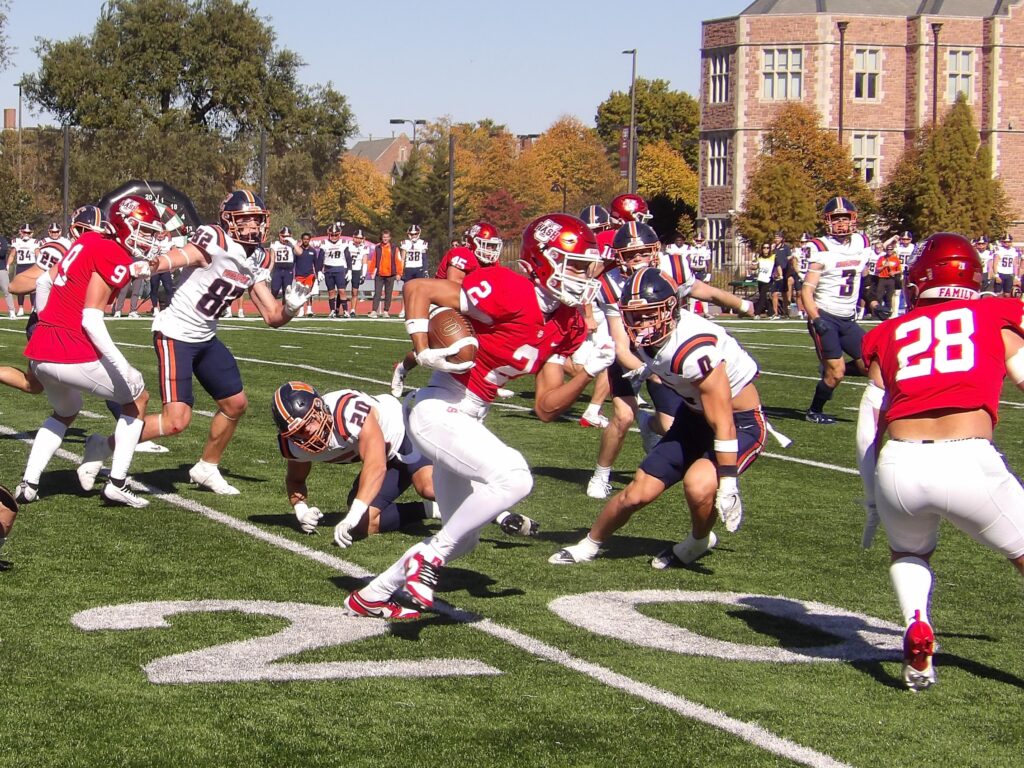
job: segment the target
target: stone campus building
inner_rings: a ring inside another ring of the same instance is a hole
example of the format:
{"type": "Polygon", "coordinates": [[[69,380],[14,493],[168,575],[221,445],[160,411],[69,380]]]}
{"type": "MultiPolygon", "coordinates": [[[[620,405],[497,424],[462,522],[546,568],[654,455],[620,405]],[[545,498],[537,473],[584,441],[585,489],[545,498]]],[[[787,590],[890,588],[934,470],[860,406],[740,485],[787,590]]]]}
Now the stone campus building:
{"type": "Polygon", "coordinates": [[[960,92],[966,92],[983,140],[993,147],[994,173],[1002,178],[1018,220],[1013,232],[1020,238],[1024,228],[1024,0],[757,0],[735,17],[704,21],[702,31],[700,216],[707,221],[707,233],[720,255],[730,262],[740,247],[732,227],[732,215],[742,207],[746,181],[759,152],[760,136],[780,102],[798,100],[816,107],[826,128],[841,132],[858,170],[873,188],[886,182],[908,142],[938,114],[939,121],[960,92]]]}

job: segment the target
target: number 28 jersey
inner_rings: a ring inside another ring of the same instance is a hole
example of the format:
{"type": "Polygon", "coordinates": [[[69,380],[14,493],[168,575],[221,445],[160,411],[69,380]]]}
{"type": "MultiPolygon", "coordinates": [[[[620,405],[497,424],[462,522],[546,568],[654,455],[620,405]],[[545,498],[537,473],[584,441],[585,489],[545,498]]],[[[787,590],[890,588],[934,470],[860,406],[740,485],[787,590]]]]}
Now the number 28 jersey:
{"type": "Polygon", "coordinates": [[[469,319],[477,335],[479,346],[474,367],[468,371],[450,376],[484,403],[491,403],[497,395],[497,388],[509,380],[528,374],[535,374],[549,361],[561,363],[581,345],[587,334],[584,318],[579,310],[560,304],[549,317],[544,314],[539,303],[536,287],[530,279],[503,266],[496,265],[467,274],[462,284],[462,311],[469,319]]]}
{"type": "Polygon", "coordinates": [[[238,299],[254,284],[253,265],[243,247],[229,238],[220,226],[205,225],[196,229],[189,242],[207,256],[209,263],[204,266],[193,266],[183,270],[181,281],[168,308],[160,312],[153,322],[153,330],[178,341],[197,343],[209,340],[216,334],[218,320],[234,300],[238,299]]]}
{"type": "Polygon", "coordinates": [[[866,364],[878,361],[888,399],[887,420],[892,421],[939,409],[975,410],[984,409],[996,424],[998,417],[998,401],[1005,373],[1005,352],[1001,332],[1005,327],[1023,336],[1024,304],[1021,300],[1007,297],[970,300],[954,300],[922,306],[901,317],[888,320],[870,331],[863,340],[862,355],[866,364]]]}

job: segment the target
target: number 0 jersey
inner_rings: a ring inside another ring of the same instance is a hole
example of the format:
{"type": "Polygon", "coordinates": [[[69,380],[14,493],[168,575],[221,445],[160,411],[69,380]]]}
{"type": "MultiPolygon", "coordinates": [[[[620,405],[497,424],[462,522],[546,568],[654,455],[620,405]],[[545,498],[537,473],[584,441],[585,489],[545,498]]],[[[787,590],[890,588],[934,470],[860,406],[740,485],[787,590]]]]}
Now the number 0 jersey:
{"type": "Polygon", "coordinates": [[[719,326],[685,309],[680,309],[678,322],[674,331],[653,357],[642,348],[637,349],[638,354],[661,379],[663,383],[679,394],[692,411],[703,413],[698,386],[721,363],[725,364],[732,397],[736,395],[758,375],[758,365],[741,346],[719,326]]]}
{"type": "MultiPolygon", "coordinates": [[[[380,425],[386,444],[387,459],[391,460],[397,456],[404,461],[404,457],[399,455],[406,434],[402,404],[389,394],[373,396],[354,390],[344,389],[323,395],[325,406],[333,415],[333,429],[329,437],[327,450],[319,453],[311,453],[297,446],[292,440],[278,436],[280,452],[287,458],[305,462],[352,463],[361,461],[359,450],[359,439],[367,415],[374,412],[380,425]]],[[[412,452],[408,458],[415,457],[412,452]]]]}
{"type": "Polygon", "coordinates": [[[917,307],[906,315],[888,320],[870,331],[863,340],[862,355],[867,366],[876,360],[880,367],[888,402],[886,418],[891,421],[939,409],[975,410],[984,408],[995,424],[998,419],[998,401],[1005,373],[1005,350],[1001,334],[1002,328],[1010,329],[1023,336],[1024,304],[1018,299],[1006,297],[971,300],[953,300],[917,307]]]}
{"type": "Polygon", "coordinates": [[[853,233],[846,244],[829,237],[811,240],[808,245],[811,264],[821,264],[822,268],[813,296],[818,308],[834,316],[854,320],[860,293],[861,276],[869,260],[873,260],[874,252],[867,237],[861,233],[853,233]]]}
{"type": "Polygon", "coordinates": [[[181,280],[168,307],[154,319],[152,330],[175,340],[194,343],[207,341],[216,334],[218,319],[233,301],[241,297],[254,283],[252,263],[243,247],[229,238],[220,226],[206,225],[198,228],[193,234],[190,242],[207,256],[209,263],[204,266],[192,266],[183,270],[181,280]]]}

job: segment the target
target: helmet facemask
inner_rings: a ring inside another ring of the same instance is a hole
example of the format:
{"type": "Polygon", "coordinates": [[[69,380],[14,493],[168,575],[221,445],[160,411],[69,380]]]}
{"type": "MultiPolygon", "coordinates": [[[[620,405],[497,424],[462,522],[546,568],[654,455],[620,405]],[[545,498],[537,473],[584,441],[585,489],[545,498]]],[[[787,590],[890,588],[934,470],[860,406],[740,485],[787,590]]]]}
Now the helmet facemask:
{"type": "Polygon", "coordinates": [[[618,263],[623,274],[628,276],[636,273],[646,267],[655,266],[660,252],[660,247],[656,244],[635,248],[618,249],[614,251],[618,263]]]}
{"type": "Polygon", "coordinates": [[[473,236],[474,252],[478,260],[481,264],[490,265],[497,263],[500,257],[503,247],[503,241],[499,238],[485,238],[478,236],[473,236]]]}
{"type": "Polygon", "coordinates": [[[287,430],[280,432],[283,437],[292,441],[300,448],[311,453],[321,453],[329,448],[329,438],[333,429],[333,419],[322,398],[316,397],[305,416],[292,420],[287,430]]]}
{"type": "Polygon", "coordinates": [[[542,254],[549,263],[552,271],[550,276],[542,285],[562,303],[571,307],[584,305],[592,302],[596,296],[599,286],[597,279],[604,267],[598,249],[588,249],[582,254],[572,254],[551,246],[543,250],[542,254]]]}
{"type": "Polygon", "coordinates": [[[252,246],[259,245],[265,242],[270,222],[269,212],[264,211],[248,210],[246,211],[226,211],[222,213],[229,236],[238,243],[252,246]]]}
{"type": "Polygon", "coordinates": [[[153,256],[157,243],[156,235],[164,230],[161,222],[148,222],[128,217],[123,221],[129,232],[128,236],[124,238],[123,245],[136,260],[148,260],[153,256]]]}
{"type": "Polygon", "coordinates": [[[623,325],[631,341],[638,347],[659,347],[674,331],[676,324],[675,314],[678,300],[673,296],[659,302],[650,302],[640,299],[630,301],[621,306],[623,325]]]}

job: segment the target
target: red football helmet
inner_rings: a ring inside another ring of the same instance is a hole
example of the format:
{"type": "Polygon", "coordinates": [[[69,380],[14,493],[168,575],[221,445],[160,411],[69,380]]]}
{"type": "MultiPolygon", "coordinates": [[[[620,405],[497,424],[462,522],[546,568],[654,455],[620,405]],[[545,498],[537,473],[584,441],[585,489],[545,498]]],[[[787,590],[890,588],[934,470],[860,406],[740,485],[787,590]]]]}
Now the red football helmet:
{"type": "Polygon", "coordinates": [[[136,259],[149,259],[156,243],[156,234],[165,228],[159,212],[153,203],[139,196],[130,195],[113,202],[110,208],[109,221],[112,228],[114,238],[136,259]]]}
{"type": "Polygon", "coordinates": [[[524,229],[520,264],[529,277],[567,306],[578,306],[592,301],[598,289],[598,277],[603,267],[600,251],[593,233],[582,220],[567,214],[553,213],[534,220],[524,229]]]}
{"type": "Polygon", "coordinates": [[[485,221],[479,221],[470,227],[465,236],[481,265],[491,265],[498,262],[503,248],[503,241],[495,226],[485,221]]]}
{"type": "Polygon", "coordinates": [[[937,233],[928,238],[923,244],[908,273],[906,290],[908,303],[911,307],[922,299],[977,299],[981,292],[983,269],[980,257],[974,247],[966,237],[952,233],[937,233]]]}
{"type": "Polygon", "coordinates": [[[618,226],[631,221],[645,223],[652,218],[646,201],[640,196],[633,194],[622,194],[612,200],[610,206],[610,215],[614,223],[618,226]]]}

